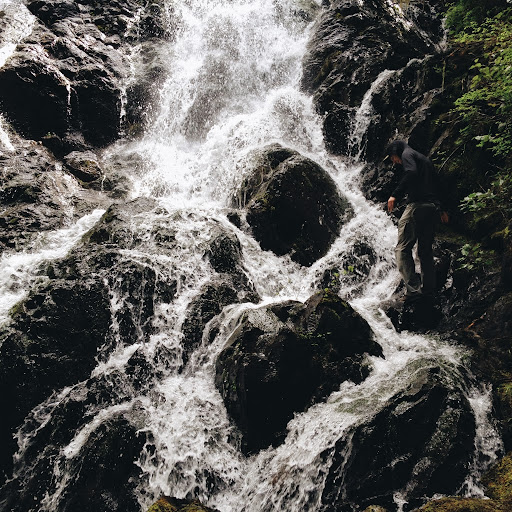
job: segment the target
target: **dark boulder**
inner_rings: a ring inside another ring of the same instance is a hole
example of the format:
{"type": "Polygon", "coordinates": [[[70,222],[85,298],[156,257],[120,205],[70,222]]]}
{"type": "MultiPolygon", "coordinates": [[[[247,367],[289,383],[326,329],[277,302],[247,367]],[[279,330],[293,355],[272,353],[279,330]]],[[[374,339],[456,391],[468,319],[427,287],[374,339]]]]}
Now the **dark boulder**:
{"type": "Polygon", "coordinates": [[[411,510],[421,505],[426,498],[439,494],[449,495],[457,492],[469,473],[474,453],[475,423],[471,407],[461,388],[461,384],[454,382],[454,377],[446,370],[435,368],[419,370],[408,388],[391,398],[385,408],[363,424],[356,426],[352,434],[339,440],[333,449],[323,455],[327,458],[333,457],[322,498],[323,510],[336,510],[350,512],[374,504],[378,504],[390,510],[396,510],[395,498],[405,502],[405,510],[411,510]]]}
{"type": "Polygon", "coordinates": [[[155,303],[171,299],[177,286],[170,276],[169,281],[151,266],[123,256],[122,249],[135,247],[143,237],[132,223],[137,215],[143,219],[156,205],[150,200],[140,199],[125,205],[118,205],[108,210],[98,224],[84,236],[82,243],[75,247],[67,257],[48,266],[46,280],[32,291],[27,299],[16,305],[11,311],[12,322],[0,334],[2,341],[0,348],[0,381],[6,392],[0,397],[1,405],[9,420],[2,423],[2,472],[9,474],[14,447],[12,433],[33,407],[44,400],[56,390],[88,378],[99,358],[107,357],[113,346],[147,340],[153,329],[151,321],[154,315],[155,303]],[[118,301],[118,307],[111,308],[114,295],[118,301]]]}
{"type": "Polygon", "coordinates": [[[240,323],[216,362],[216,386],[220,390],[229,413],[242,433],[242,450],[246,453],[252,453],[283,440],[287,423],[295,412],[303,411],[308,406],[325,398],[345,380],[351,380],[359,384],[371,372],[366,361],[367,354],[382,356],[381,347],[375,342],[368,324],[345,302],[330,292],[318,292],[305,303],[289,301],[285,303],[246,311],[240,323]]]}
{"type": "Polygon", "coordinates": [[[64,161],[69,171],[80,180],[86,182],[96,181],[102,177],[102,171],[96,155],[91,151],[82,152],[74,151],[64,157],[64,161]]]}
{"type": "Polygon", "coordinates": [[[108,247],[112,246],[123,249],[129,249],[135,247],[141,240],[131,222],[132,216],[144,216],[157,208],[157,201],[147,198],[140,198],[126,203],[115,204],[109,207],[101,219],[85,236],[85,241],[102,246],[108,247]]]}
{"type": "Polygon", "coordinates": [[[512,291],[512,240],[509,236],[504,242],[504,248],[502,257],[501,268],[501,279],[503,287],[508,291],[512,291]]]}
{"type": "Polygon", "coordinates": [[[312,264],[326,253],[332,243],[336,239],[343,224],[352,215],[352,210],[346,198],[341,196],[332,178],[319,165],[295,151],[284,148],[276,144],[268,147],[255,157],[255,165],[250,175],[245,181],[239,194],[240,202],[247,210],[247,221],[251,227],[254,235],[264,250],[271,250],[278,255],[290,254],[291,259],[307,267],[312,264]]]}
{"type": "MultiPolygon", "coordinates": [[[[201,343],[206,325],[228,305],[246,302],[257,302],[259,297],[244,271],[240,241],[233,235],[218,228],[208,245],[204,255],[217,274],[216,278],[203,286],[198,295],[189,306],[186,318],[183,324],[182,331],[184,335],[184,360],[188,360],[188,355],[201,343]]],[[[212,326],[208,335],[211,341],[217,333],[216,326],[212,326]]]]}
{"type": "Polygon", "coordinates": [[[510,351],[512,344],[512,293],[507,293],[501,297],[484,312],[480,317],[476,317],[459,335],[460,339],[468,344],[473,351],[473,369],[487,381],[491,382],[495,389],[495,404],[497,416],[502,425],[502,433],[506,451],[512,450],[512,395],[511,391],[512,371],[512,357],[510,351]]]}
{"type": "Polygon", "coordinates": [[[76,397],[69,396],[62,400],[51,416],[49,424],[41,424],[36,437],[32,437],[28,446],[24,446],[15,479],[8,482],[0,492],[0,504],[12,512],[24,512],[31,509],[35,502],[40,503],[57,490],[55,478],[67,479],[65,489],[58,497],[58,510],[67,511],[82,510],[86,511],[107,510],[120,510],[135,512],[140,510],[134,491],[140,470],[135,464],[147,439],[121,414],[116,414],[102,422],[89,434],[79,452],[66,459],[61,452],[63,446],[71,442],[77,429],[86,427],[83,423],[86,410],[91,408],[91,404],[84,401],[84,395],[77,390],[76,397]],[[56,474],[54,465],[58,463],[65,473],[56,474]]]}
{"type": "MultiPolygon", "coordinates": [[[[27,6],[37,19],[32,31],[0,70],[0,105],[9,122],[26,138],[44,141],[59,158],[69,153],[107,145],[117,139],[122,131],[122,100],[124,83],[130,72],[130,66],[126,58],[126,47],[156,37],[170,38],[172,34],[171,17],[161,1],[141,2],[134,0],[110,2],[84,1],[79,4],[65,0],[27,1],[27,6]]],[[[140,123],[133,114],[144,115],[130,105],[125,109],[130,115],[129,124],[140,123]]],[[[134,98],[130,93],[127,98],[131,102],[134,98]]],[[[152,81],[147,89],[152,90],[152,81]]]]}
{"type": "Polygon", "coordinates": [[[55,281],[32,293],[25,302],[17,306],[13,313],[13,323],[1,334],[0,357],[0,383],[4,391],[0,398],[0,405],[6,416],[1,425],[2,450],[1,469],[3,474],[10,474],[14,445],[12,432],[34,406],[42,401],[55,390],[87,378],[96,364],[97,350],[104,344],[109,332],[111,318],[108,291],[101,281],[97,281],[94,276],[84,276],[80,281],[66,280],[55,281]]]}
{"type": "Polygon", "coordinates": [[[36,238],[41,232],[54,230],[68,225],[97,206],[97,199],[77,198],[75,184],[60,168],[60,165],[49,153],[46,149],[32,142],[23,141],[13,135],[12,139],[18,149],[0,154],[0,163],[2,167],[0,198],[3,208],[0,214],[0,252],[7,249],[22,250],[36,238]]]}
{"type": "Polygon", "coordinates": [[[435,329],[444,333],[457,332],[464,336],[463,331],[471,324],[479,319],[499,298],[503,293],[501,282],[500,269],[494,265],[482,266],[477,273],[468,264],[468,260],[462,255],[462,248],[466,242],[472,242],[462,237],[456,237],[442,230],[434,243],[434,260],[436,275],[436,297],[434,301],[425,298],[408,304],[404,303],[405,288],[401,283],[390,301],[381,305],[390,318],[395,326],[402,330],[418,330],[422,331],[435,329]]]}
{"type": "Polygon", "coordinates": [[[138,433],[136,428],[121,416],[109,419],[92,432],[78,456],[80,460],[73,468],[71,480],[66,486],[62,507],[62,512],[72,512],[78,509],[86,511],[115,510],[130,512],[139,512],[140,506],[134,492],[136,485],[137,478],[141,470],[135,463],[141,452],[146,440],[144,434],[138,433]]]}
{"type": "Polygon", "coordinates": [[[86,144],[104,145],[116,139],[119,133],[121,105],[120,78],[126,73],[125,64],[115,50],[104,43],[97,28],[91,24],[87,35],[96,40],[96,54],[92,54],[82,41],[83,35],[77,25],[69,23],[56,35],[42,26],[37,26],[32,35],[33,40],[20,45],[13,55],[0,70],[0,94],[2,110],[13,126],[25,137],[41,141],[48,133],[60,138],[64,155],[75,142],[65,143],[69,133],[78,131],[83,134],[86,144]]]}

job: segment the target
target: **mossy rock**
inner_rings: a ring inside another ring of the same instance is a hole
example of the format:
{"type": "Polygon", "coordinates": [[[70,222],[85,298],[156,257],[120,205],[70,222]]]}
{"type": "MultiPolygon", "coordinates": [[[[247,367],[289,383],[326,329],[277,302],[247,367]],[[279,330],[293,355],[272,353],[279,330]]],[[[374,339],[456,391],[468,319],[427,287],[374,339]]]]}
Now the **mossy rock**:
{"type": "Polygon", "coordinates": [[[489,497],[500,503],[501,507],[496,510],[501,510],[508,511],[512,510],[512,452],[509,452],[505,457],[498,462],[482,479],[483,484],[486,486],[489,497]]]}
{"type": "Polygon", "coordinates": [[[512,374],[509,375],[510,380],[498,386],[495,392],[496,404],[502,424],[503,438],[506,449],[512,448],[512,374]]]}
{"type": "Polygon", "coordinates": [[[418,512],[504,512],[510,509],[501,508],[499,504],[493,500],[488,500],[473,498],[462,498],[452,497],[433,501],[425,505],[418,510],[418,512]]]}
{"type": "Polygon", "coordinates": [[[219,512],[213,509],[204,506],[197,500],[181,500],[165,496],[161,496],[158,501],[149,508],[148,512],[219,512]]]}
{"type": "Polygon", "coordinates": [[[149,508],[148,512],[176,512],[178,509],[168,501],[168,499],[164,497],[161,497],[160,499],[149,508]]]}

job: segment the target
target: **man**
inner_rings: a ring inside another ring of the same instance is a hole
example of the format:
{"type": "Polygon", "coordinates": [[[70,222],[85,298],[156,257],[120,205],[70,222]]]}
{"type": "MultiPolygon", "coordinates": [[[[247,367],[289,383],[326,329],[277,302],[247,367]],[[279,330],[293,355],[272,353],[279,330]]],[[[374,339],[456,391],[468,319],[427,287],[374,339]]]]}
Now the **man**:
{"type": "Polygon", "coordinates": [[[406,287],[406,303],[414,302],[419,299],[424,299],[433,301],[435,292],[435,275],[432,246],[436,227],[439,219],[444,223],[448,222],[448,216],[446,212],[441,212],[438,191],[438,178],[432,163],[427,157],[408,146],[406,142],[401,140],[395,140],[387,148],[387,155],[395,165],[401,163],[404,173],[402,179],[388,200],[388,211],[392,212],[398,200],[406,196],[406,208],[399,221],[398,228],[398,242],[395,250],[397,265],[406,287]],[[417,242],[421,271],[421,277],[416,273],[412,250],[417,242]]]}

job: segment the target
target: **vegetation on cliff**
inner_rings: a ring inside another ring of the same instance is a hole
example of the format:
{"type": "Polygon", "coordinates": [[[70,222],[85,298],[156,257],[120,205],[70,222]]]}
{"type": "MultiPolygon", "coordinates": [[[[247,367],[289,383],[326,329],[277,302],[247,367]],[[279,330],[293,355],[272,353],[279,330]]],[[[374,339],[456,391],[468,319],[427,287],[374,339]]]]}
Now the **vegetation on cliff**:
{"type": "Polygon", "coordinates": [[[449,168],[459,167],[461,173],[466,170],[464,154],[476,157],[478,164],[473,166],[470,186],[461,202],[461,209],[469,214],[469,224],[476,235],[491,235],[487,239],[501,242],[509,237],[512,208],[512,177],[511,173],[512,155],[512,8],[507,0],[489,0],[484,2],[473,0],[460,0],[449,7],[447,19],[453,51],[448,59],[465,56],[468,66],[456,82],[460,85],[447,121],[456,125],[455,151],[460,153],[449,168]]]}
{"type": "MultiPolygon", "coordinates": [[[[479,318],[466,327],[462,336],[476,351],[476,366],[486,379],[492,380],[495,390],[495,405],[502,423],[505,451],[511,450],[510,364],[510,348],[512,339],[508,322],[511,300],[510,265],[512,214],[512,6],[508,0],[456,0],[447,9],[447,21],[449,50],[442,67],[443,84],[442,105],[435,106],[435,131],[442,142],[434,148],[432,156],[452,191],[453,229],[470,237],[462,247],[459,267],[472,277],[483,271],[488,276],[493,265],[501,264],[500,299],[479,318]]],[[[429,503],[419,510],[423,512],[510,510],[511,476],[509,452],[482,480],[490,500],[447,498],[429,503]]]]}

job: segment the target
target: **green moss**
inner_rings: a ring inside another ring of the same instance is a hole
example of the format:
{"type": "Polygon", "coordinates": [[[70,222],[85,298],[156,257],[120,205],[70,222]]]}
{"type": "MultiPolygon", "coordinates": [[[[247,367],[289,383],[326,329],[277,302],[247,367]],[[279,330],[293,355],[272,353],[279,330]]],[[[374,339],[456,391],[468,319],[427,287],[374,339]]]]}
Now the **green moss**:
{"type": "Polygon", "coordinates": [[[508,374],[510,375],[503,376],[508,379],[508,382],[503,383],[498,386],[496,390],[496,396],[500,411],[503,419],[506,425],[504,430],[512,434],[512,375],[508,374]]]}
{"type": "Polygon", "coordinates": [[[149,508],[148,512],[177,512],[178,508],[173,505],[164,497],[162,497],[154,504],[149,508]]]}
{"type": "Polygon", "coordinates": [[[433,501],[420,508],[417,512],[505,512],[505,509],[501,508],[499,504],[492,500],[488,500],[472,498],[444,498],[442,499],[433,501]]]}
{"type": "Polygon", "coordinates": [[[503,510],[512,510],[512,452],[510,452],[485,475],[482,480],[487,489],[488,495],[495,500],[500,502],[503,510]]]}
{"type": "Polygon", "coordinates": [[[205,507],[197,500],[193,500],[187,503],[184,503],[185,500],[179,500],[163,496],[154,504],[150,508],[147,512],[209,512],[212,510],[206,507],[205,507]]]}
{"type": "Polygon", "coordinates": [[[24,301],[20,301],[10,308],[9,312],[9,316],[13,317],[17,315],[21,314],[25,312],[24,303],[24,301]]]}

